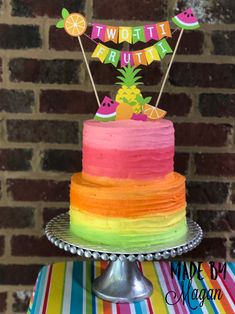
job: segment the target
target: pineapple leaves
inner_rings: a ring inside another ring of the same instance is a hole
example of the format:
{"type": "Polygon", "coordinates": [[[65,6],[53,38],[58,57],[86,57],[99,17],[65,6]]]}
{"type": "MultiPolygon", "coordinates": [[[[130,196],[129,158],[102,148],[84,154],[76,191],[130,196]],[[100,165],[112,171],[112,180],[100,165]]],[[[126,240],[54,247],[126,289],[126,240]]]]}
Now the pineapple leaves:
{"type": "Polygon", "coordinates": [[[70,15],[69,11],[65,8],[63,8],[61,14],[63,19],[65,19],[70,15]]]}
{"type": "Polygon", "coordinates": [[[125,83],[125,78],[121,76],[117,76],[117,78],[121,80],[121,81],[125,83]]]}
{"type": "Polygon", "coordinates": [[[124,77],[126,74],[125,70],[121,69],[117,69],[124,77]]]}

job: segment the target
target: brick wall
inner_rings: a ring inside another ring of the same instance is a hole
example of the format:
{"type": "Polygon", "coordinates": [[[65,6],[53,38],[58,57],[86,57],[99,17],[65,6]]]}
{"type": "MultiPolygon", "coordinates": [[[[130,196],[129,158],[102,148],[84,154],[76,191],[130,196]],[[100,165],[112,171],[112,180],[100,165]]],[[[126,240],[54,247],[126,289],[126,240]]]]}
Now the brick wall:
{"type": "MultiPolygon", "coordinates": [[[[81,170],[81,134],[83,121],[93,115],[96,109],[96,103],[82,59],[77,41],[54,27],[63,5],[70,10],[83,12],[90,21],[100,20],[112,24],[143,24],[150,20],[159,21],[173,16],[177,7],[181,10],[185,9],[185,4],[194,1],[156,0],[143,0],[140,5],[135,5],[135,1],[81,0],[58,1],[8,0],[0,0],[0,132],[0,195],[1,199],[0,212],[0,312],[25,312],[29,296],[40,265],[63,259],[68,255],[52,246],[43,236],[43,228],[46,222],[55,215],[68,209],[68,186],[71,173],[81,170]],[[120,21],[124,16],[126,21],[120,21]]],[[[200,30],[184,34],[182,42],[162,99],[162,107],[169,111],[168,117],[175,122],[176,134],[176,144],[175,169],[187,176],[189,214],[200,223],[205,232],[205,238],[201,246],[185,258],[210,259],[235,259],[235,237],[235,158],[234,135],[235,97],[233,90],[235,86],[235,66],[234,62],[235,44],[235,7],[234,0],[200,1],[195,1],[198,13],[204,23],[200,30]]],[[[115,87],[111,85],[116,73],[111,65],[103,65],[93,60],[90,63],[101,99],[106,94],[114,95],[115,87]]],[[[155,99],[169,58],[162,62],[153,64],[143,71],[145,83],[144,95],[153,94],[155,99]]],[[[94,45],[85,38],[82,38],[89,57],[94,45]]],[[[174,45],[175,39],[170,44],[174,45]]]]}

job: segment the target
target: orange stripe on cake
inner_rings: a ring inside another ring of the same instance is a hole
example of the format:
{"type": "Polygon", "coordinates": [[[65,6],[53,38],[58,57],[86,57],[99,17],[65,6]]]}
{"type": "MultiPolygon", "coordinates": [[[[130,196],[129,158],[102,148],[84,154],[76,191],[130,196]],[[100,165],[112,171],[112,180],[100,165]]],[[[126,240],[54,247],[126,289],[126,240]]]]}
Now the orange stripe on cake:
{"type": "Polygon", "coordinates": [[[109,179],[104,182],[97,183],[94,177],[92,181],[88,181],[80,174],[76,174],[71,178],[70,203],[73,210],[80,210],[99,215],[117,217],[135,217],[146,216],[156,214],[169,214],[177,212],[186,206],[185,193],[185,178],[177,173],[172,173],[160,180],[148,181],[148,182],[133,180],[123,180],[124,182],[113,180],[109,179]]]}

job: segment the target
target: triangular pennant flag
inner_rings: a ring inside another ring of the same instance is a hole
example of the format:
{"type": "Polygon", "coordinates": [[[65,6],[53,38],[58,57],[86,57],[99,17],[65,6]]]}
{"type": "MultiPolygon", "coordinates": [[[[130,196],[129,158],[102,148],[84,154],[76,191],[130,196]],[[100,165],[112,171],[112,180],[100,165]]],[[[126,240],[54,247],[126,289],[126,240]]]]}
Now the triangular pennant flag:
{"type": "Polygon", "coordinates": [[[172,37],[170,26],[169,22],[167,21],[165,22],[163,22],[156,24],[158,36],[159,40],[163,38],[164,37],[172,37]]]}
{"type": "Polygon", "coordinates": [[[144,27],[142,26],[136,26],[138,27],[133,27],[132,30],[132,36],[133,44],[134,44],[140,41],[141,42],[146,42],[144,27]]]}
{"type": "Polygon", "coordinates": [[[99,43],[96,48],[91,57],[94,58],[98,58],[103,63],[109,52],[109,48],[99,43]]]}
{"type": "Polygon", "coordinates": [[[143,65],[147,65],[147,61],[146,57],[145,52],[144,50],[140,50],[138,51],[133,51],[133,57],[134,65],[136,66],[143,65]]]}
{"type": "Polygon", "coordinates": [[[162,60],[164,58],[166,54],[171,53],[173,52],[171,48],[166,40],[167,39],[162,39],[162,40],[155,44],[154,46],[157,50],[162,60]]]}
{"type": "Polygon", "coordinates": [[[131,45],[132,41],[132,27],[119,27],[119,43],[125,42],[123,41],[130,43],[131,45]]]}
{"type": "Polygon", "coordinates": [[[110,47],[109,52],[106,58],[105,59],[104,63],[106,64],[110,63],[114,65],[116,68],[120,59],[120,55],[121,55],[120,51],[113,49],[112,50],[110,47]]]}
{"type": "Polygon", "coordinates": [[[102,24],[94,23],[93,25],[91,37],[93,39],[97,39],[97,38],[101,40],[102,41],[104,41],[105,40],[106,26],[102,24]]]}
{"type": "Polygon", "coordinates": [[[154,61],[157,60],[155,61],[160,61],[160,57],[157,50],[154,46],[152,46],[144,49],[145,51],[146,57],[148,64],[150,64],[154,61]]]}
{"type": "Polygon", "coordinates": [[[118,27],[112,26],[108,26],[106,27],[105,40],[104,40],[105,42],[109,41],[113,41],[114,43],[118,43],[119,29],[118,27]]]}

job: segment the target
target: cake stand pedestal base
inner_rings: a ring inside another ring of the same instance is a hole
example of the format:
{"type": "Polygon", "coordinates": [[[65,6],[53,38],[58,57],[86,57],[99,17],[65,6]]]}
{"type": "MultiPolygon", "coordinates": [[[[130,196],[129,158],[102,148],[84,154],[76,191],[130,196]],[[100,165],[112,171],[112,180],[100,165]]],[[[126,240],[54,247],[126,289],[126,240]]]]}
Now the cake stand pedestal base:
{"type": "Polygon", "coordinates": [[[61,249],[81,257],[97,260],[110,261],[110,263],[105,271],[93,282],[93,290],[96,295],[102,299],[116,303],[130,303],[143,300],[150,296],[153,290],[151,282],[143,276],[138,267],[138,262],[149,261],[158,261],[162,259],[174,258],[190,251],[197,247],[201,241],[203,236],[203,232],[199,225],[190,219],[187,219],[187,232],[181,239],[174,239],[163,244],[158,244],[136,249],[129,249],[129,251],[124,251],[117,247],[113,246],[100,245],[87,241],[72,233],[70,229],[70,219],[67,213],[55,217],[47,224],[45,232],[48,240],[61,249]]]}
{"type": "Polygon", "coordinates": [[[137,262],[130,262],[127,260],[118,260],[114,262],[110,262],[107,268],[103,274],[97,278],[95,280],[93,284],[93,291],[99,298],[115,303],[132,303],[137,301],[141,301],[145,299],[151,295],[153,290],[153,286],[149,280],[143,276],[138,267],[137,262]]]}

